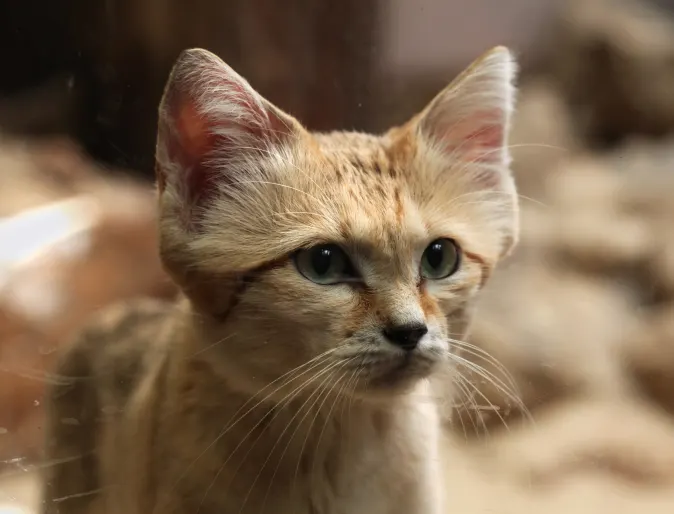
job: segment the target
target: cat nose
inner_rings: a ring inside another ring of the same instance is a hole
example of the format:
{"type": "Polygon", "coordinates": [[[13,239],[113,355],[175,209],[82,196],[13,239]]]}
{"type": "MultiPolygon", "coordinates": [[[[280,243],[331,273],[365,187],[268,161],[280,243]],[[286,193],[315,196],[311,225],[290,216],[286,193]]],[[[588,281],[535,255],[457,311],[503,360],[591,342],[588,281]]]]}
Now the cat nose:
{"type": "Polygon", "coordinates": [[[421,339],[428,331],[428,329],[426,325],[422,323],[408,323],[410,324],[396,325],[385,328],[383,331],[384,336],[393,344],[400,347],[405,350],[410,351],[415,349],[421,339]]]}

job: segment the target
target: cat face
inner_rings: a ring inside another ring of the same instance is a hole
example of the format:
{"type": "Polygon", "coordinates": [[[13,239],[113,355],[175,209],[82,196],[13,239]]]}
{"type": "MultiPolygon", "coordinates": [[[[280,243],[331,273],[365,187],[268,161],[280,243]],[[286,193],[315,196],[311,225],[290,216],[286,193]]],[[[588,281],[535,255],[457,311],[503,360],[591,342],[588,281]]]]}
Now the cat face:
{"type": "Polygon", "coordinates": [[[214,351],[204,352],[244,389],[257,389],[277,381],[312,390],[325,385],[365,397],[401,392],[433,372],[452,355],[452,339],[464,337],[471,301],[499,259],[509,252],[517,237],[516,194],[508,168],[507,133],[512,109],[514,64],[509,51],[499,47],[483,57],[406,124],[380,136],[352,133],[313,134],[257,94],[248,83],[215,56],[203,50],[185,51],[174,68],[161,105],[157,151],[157,178],[160,197],[162,259],[203,320],[204,346],[214,345],[214,351]]]}

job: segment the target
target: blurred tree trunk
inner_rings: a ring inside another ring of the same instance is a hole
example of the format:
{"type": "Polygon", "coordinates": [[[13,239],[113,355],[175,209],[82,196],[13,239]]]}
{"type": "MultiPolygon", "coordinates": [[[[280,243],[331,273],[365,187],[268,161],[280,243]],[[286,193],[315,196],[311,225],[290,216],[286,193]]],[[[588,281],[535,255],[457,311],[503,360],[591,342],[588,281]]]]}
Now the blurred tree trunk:
{"type": "MultiPolygon", "coordinates": [[[[84,0],[59,0],[51,11],[60,12],[66,29],[60,35],[31,31],[21,36],[34,42],[33,46],[50,45],[49,38],[59,37],[63,40],[53,47],[68,56],[60,67],[72,70],[78,103],[75,109],[77,138],[97,157],[116,165],[134,168],[150,176],[153,160],[157,107],[166,78],[175,59],[183,49],[197,46],[209,49],[223,58],[268,99],[297,117],[312,130],[345,129],[369,129],[373,124],[367,107],[371,103],[375,48],[379,5],[377,1],[347,0],[314,1],[310,0],[195,0],[189,3],[179,0],[106,0],[99,2],[84,0]]],[[[31,18],[22,10],[22,18],[29,26],[31,18]]],[[[13,88],[23,79],[19,76],[11,79],[13,88]]]]}

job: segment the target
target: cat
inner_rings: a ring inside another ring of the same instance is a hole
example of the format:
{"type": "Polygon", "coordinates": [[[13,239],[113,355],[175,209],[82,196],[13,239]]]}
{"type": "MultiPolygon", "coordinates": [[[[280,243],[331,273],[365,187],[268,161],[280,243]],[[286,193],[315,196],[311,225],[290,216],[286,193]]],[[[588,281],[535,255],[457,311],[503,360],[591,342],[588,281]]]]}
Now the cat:
{"type": "Polygon", "coordinates": [[[359,514],[440,514],[451,506],[445,497],[438,451],[445,390],[449,390],[455,339],[466,334],[474,298],[497,264],[517,243],[518,207],[507,142],[514,103],[516,63],[509,49],[497,47],[475,62],[410,121],[379,136],[359,133],[310,133],[299,122],[260,96],[242,77],[209,51],[194,49],[183,52],[173,68],[160,105],[156,157],[161,258],[166,269],[183,293],[171,306],[146,300],[104,311],[62,355],[56,373],[65,379],[50,390],[43,513],[176,514],[359,514]]]}

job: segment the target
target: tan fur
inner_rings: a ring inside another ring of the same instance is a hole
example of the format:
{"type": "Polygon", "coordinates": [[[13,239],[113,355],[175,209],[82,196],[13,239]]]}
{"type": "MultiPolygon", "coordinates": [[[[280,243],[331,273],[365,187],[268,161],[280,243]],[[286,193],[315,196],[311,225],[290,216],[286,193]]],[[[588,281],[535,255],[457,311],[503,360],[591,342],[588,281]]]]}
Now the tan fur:
{"type": "Polygon", "coordinates": [[[452,337],[462,337],[468,325],[471,301],[501,257],[507,254],[517,238],[516,197],[508,168],[507,135],[512,107],[514,65],[508,51],[500,47],[485,56],[408,123],[381,136],[352,133],[313,134],[259,96],[239,75],[203,49],[186,52],[176,65],[161,107],[157,154],[162,261],[186,295],[177,306],[143,305],[122,314],[107,315],[67,350],[58,372],[72,379],[51,391],[47,455],[55,464],[46,477],[45,512],[132,514],[167,513],[390,514],[437,514],[444,511],[438,451],[441,401],[450,388],[442,371],[451,371],[452,337]],[[363,274],[363,284],[324,286],[307,281],[296,269],[290,256],[298,249],[323,242],[340,244],[363,274]],[[435,282],[419,278],[419,263],[425,247],[440,236],[454,239],[462,250],[462,263],[456,275],[435,282]],[[425,323],[429,330],[410,358],[383,338],[383,326],[415,321],[425,323]],[[206,169],[210,182],[190,182],[191,172],[206,169]]]}

